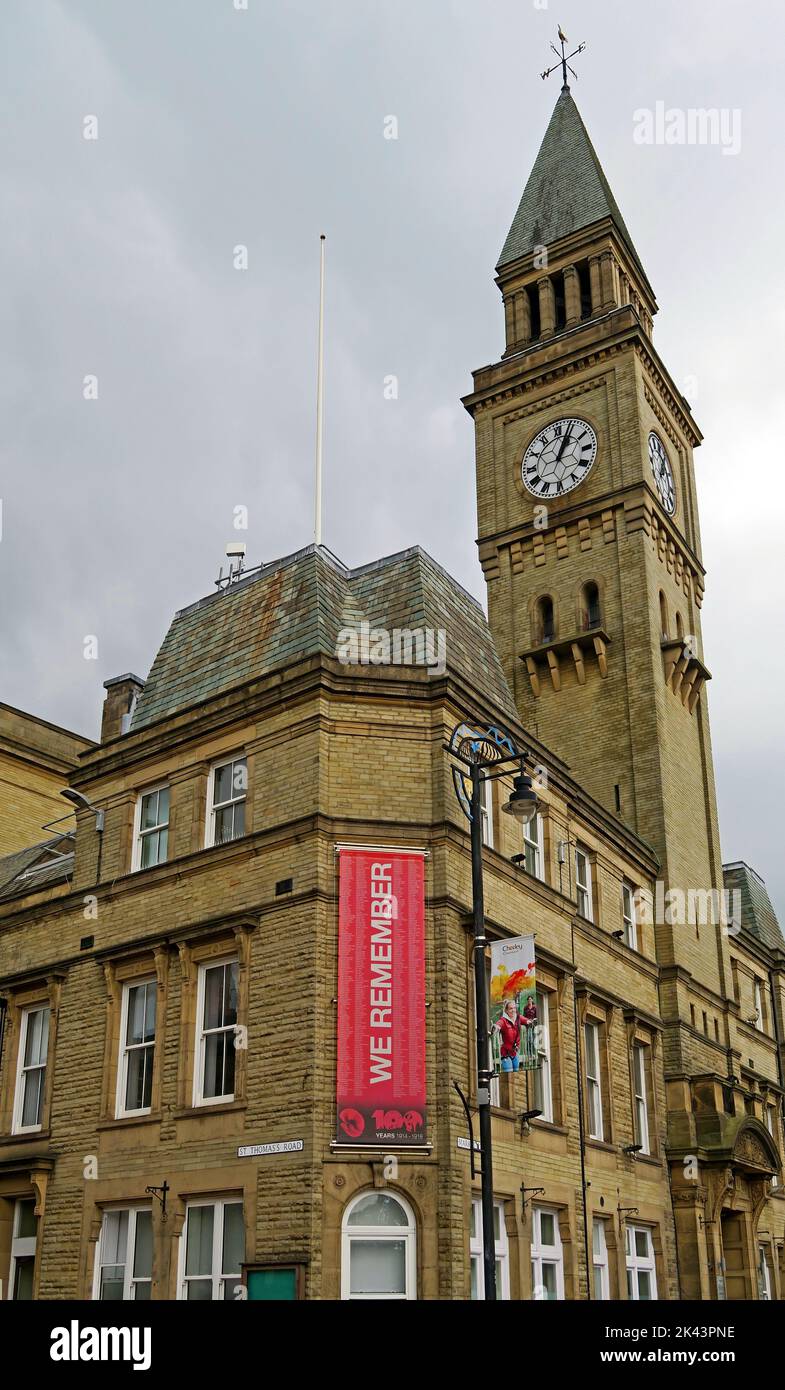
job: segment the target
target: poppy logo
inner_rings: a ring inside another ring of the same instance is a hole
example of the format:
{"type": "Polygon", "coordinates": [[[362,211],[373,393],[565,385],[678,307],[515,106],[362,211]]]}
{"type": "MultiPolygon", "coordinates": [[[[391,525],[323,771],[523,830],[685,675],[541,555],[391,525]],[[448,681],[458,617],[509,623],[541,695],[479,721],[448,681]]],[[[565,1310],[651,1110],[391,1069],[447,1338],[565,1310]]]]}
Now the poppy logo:
{"type": "Polygon", "coordinates": [[[356,1109],[348,1107],[342,1110],[339,1115],[341,1127],[346,1135],[352,1138],[358,1138],[363,1134],[365,1127],[365,1122],[363,1116],[356,1109]]]}

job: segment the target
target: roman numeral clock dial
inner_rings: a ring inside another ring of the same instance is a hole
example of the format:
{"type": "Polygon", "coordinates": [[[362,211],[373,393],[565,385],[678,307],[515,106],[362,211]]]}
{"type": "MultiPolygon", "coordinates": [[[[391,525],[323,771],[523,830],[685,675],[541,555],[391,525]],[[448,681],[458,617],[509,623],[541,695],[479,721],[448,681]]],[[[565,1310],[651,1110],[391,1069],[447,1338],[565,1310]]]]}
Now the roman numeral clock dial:
{"type": "Polygon", "coordinates": [[[676,505],[675,496],[675,486],[672,468],[664,446],[658,435],[653,431],[649,433],[648,444],[648,452],[655,484],[662,504],[666,512],[670,515],[674,514],[676,505]]]}
{"type": "Polygon", "coordinates": [[[561,418],[546,426],[529,444],[522,462],[522,482],[530,494],[545,501],[561,497],[581,484],[587,476],[595,461],[597,452],[597,439],[594,430],[585,420],[578,418],[561,418]]]}

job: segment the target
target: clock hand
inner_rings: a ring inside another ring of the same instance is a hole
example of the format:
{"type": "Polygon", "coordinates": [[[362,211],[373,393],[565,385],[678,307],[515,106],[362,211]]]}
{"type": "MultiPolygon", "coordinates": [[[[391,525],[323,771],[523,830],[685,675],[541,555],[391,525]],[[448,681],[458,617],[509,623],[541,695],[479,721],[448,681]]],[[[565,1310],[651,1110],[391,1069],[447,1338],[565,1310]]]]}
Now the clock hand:
{"type": "Polygon", "coordinates": [[[561,460],[562,456],[571,437],[571,428],[570,428],[564,438],[558,451],[556,460],[557,464],[561,460]]]}

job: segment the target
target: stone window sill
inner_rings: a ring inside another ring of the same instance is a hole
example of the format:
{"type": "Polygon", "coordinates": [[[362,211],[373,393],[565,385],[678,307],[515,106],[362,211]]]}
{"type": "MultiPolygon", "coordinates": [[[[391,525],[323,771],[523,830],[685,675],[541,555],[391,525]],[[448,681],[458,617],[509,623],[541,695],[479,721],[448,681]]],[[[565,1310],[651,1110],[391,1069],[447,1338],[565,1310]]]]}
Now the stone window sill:
{"type": "Polygon", "coordinates": [[[10,1145],[11,1144],[18,1145],[33,1144],[44,1141],[47,1142],[51,1139],[51,1131],[48,1126],[37,1130],[23,1133],[14,1133],[8,1132],[4,1134],[0,1134],[0,1146],[10,1145]]]}
{"type": "Polygon", "coordinates": [[[99,1121],[97,1128],[101,1130],[109,1130],[153,1124],[160,1124],[162,1116],[160,1110],[142,1115],[132,1115],[116,1117],[108,1116],[99,1121]]]}
{"type": "Polygon", "coordinates": [[[529,1121],[530,1126],[537,1129],[542,1129],[547,1132],[560,1134],[565,1136],[569,1134],[568,1128],[555,1121],[549,1121],[542,1118],[534,1118],[529,1121]]]}
{"type": "Polygon", "coordinates": [[[172,1111],[173,1119],[178,1120],[189,1118],[197,1118],[203,1115],[209,1116],[243,1111],[247,1110],[247,1102],[243,1099],[236,1099],[230,1102],[189,1106],[172,1111]]]}
{"type": "Polygon", "coordinates": [[[662,1158],[655,1151],[647,1154],[639,1153],[634,1155],[634,1161],[645,1164],[651,1167],[659,1168],[662,1167],[662,1158]]]}
{"type": "Polygon", "coordinates": [[[587,1135],[585,1141],[586,1147],[591,1148],[610,1153],[618,1153],[618,1146],[614,1143],[610,1143],[606,1141],[591,1137],[587,1135]]]}

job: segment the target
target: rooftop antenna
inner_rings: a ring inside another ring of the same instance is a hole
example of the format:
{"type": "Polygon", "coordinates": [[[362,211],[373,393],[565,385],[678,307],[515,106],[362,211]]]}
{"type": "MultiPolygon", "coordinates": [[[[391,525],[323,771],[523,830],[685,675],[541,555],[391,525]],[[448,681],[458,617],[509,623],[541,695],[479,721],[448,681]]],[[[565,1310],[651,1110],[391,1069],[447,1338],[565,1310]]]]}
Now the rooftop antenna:
{"type": "Polygon", "coordinates": [[[241,542],[229,542],[225,548],[225,554],[229,562],[229,572],[234,580],[239,578],[243,571],[245,566],[246,545],[241,542]]]}
{"type": "Polygon", "coordinates": [[[245,566],[246,545],[241,542],[230,541],[225,548],[225,555],[229,563],[227,575],[223,573],[223,564],[219,571],[219,575],[215,582],[216,587],[220,590],[225,590],[250,575],[259,573],[264,567],[264,563],[247,570],[245,566]]]}
{"type": "Polygon", "coordinates": [[[315,500],[315,543],[318,547],[322,542],[322,465],[323,431],[324,363],[324,287],[325,265],[325,234],[320,235],[320,281],[319,304],[317,381],[316,457],[315,500]]]}
{"type": "Polygon", "coordinates": [[[550,48],[556,55],[559,61],[541,73],[543,81],[560,66],[562,68],[563,80],[562,91],[569,91],[569,85],[567,79],[567,70],[577,79],[577,73],[569,64],[569,60],[582,52],[587,47],[585,42],[580,43],[573,52],[565,55],[565,47],[569,41],[558,24],[557,31],[561,49],[561,54],[551,41],[550,48]]]}

